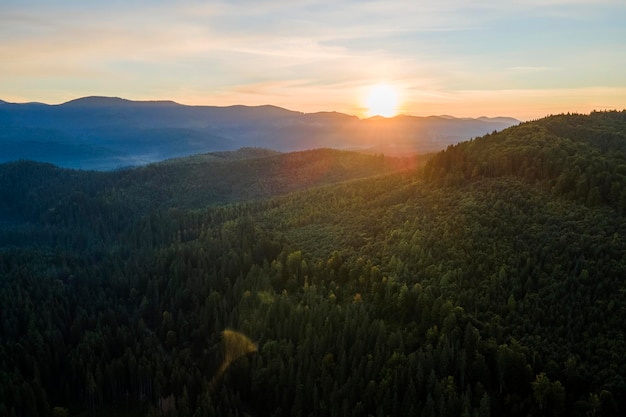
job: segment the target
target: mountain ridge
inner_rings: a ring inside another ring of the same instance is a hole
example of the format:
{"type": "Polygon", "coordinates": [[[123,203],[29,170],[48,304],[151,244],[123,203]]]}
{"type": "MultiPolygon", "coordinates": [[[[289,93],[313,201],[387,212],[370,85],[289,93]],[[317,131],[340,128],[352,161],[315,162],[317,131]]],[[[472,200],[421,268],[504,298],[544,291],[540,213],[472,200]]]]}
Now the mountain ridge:
{"type": "Polygon", "coordinates": [[[352,149],[396,155],[438,151],[451,144],[510,126],[520,122],[514,119],[448,119],[401,115],[391,119],[377,118],[364,119],[338,112],[303,113],[271,105],[251,106],[239,105],[225,106],[189,106],[166,100],[154,101],[134,101],[116,97],[89,96],[54,105],[27,103],[3,103],[0,109],[0,162],[21,159],[33,159],[69,168],[107,170],[207,152],[234,150],[243,147],[259,147],[284,152],[327,147],[339,149],[352,149]]]}

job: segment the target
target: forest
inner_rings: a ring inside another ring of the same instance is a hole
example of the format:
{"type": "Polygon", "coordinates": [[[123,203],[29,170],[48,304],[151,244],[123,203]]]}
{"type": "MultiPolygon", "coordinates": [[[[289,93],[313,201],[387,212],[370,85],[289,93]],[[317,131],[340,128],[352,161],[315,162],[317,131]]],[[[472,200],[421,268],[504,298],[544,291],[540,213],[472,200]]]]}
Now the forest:
{"type": "Polygon", "coordinates": [[[623,416],[626,406],[626,110],[550,116],[460,143],[428,157],[400,158],[324,149],[283,154],[251,147],[233,152],[207,154],[112,172],[78,171],[23,160],[0,165],[0,415],[15,416],[482,416],[623,416]]]}

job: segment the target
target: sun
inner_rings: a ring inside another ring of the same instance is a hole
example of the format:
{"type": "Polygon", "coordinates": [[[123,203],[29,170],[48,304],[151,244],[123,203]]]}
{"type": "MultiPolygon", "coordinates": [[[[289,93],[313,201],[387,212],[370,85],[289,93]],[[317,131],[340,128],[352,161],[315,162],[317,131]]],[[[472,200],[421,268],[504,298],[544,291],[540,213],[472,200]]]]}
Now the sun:
{"type": "Polygon", "coordinates": [[[370,117],[375,116],[392,117],[398,114],[399,96],[397,90],[388,84],[381,83],[371,86],[368,91],[366,97],[367,115],[370,117]]]}

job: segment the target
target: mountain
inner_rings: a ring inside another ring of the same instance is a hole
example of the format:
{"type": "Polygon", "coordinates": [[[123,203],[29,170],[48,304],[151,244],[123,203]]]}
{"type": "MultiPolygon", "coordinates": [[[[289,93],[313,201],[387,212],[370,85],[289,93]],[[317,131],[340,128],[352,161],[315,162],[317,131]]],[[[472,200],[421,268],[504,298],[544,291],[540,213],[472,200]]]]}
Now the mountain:
{"type": "Polygon", "coordinates": [[[102,170],[145,164],[172,158],[207,152],[233,150],[243,147],[260,147],[284,152],[325,147],[341,149],[356,149],[388,154],[424,153],[444,149],[447,145],[517,124],[518,120],[505,118],[457,119],[452,118],[400,116],[392,119],[376,118],[361,120],[356,117],[334,112],[305,114],[267,105],[254,107],[240,106],[219,107],[207,106],[184,106],[171,101],[132,101],[120,98],[104,97],[85,97],[57,105],[47,105],[39,103],[14,104],[2,102],[0,106],[0,162],[24,159],[53,163],[62,167],[102,170]]]}
{"type": "Polygon", "coordinates": [[[9,162],[0,166],[0,415],[211,415],[336,416],[393,415],[620,416],[626,413],[626,322],[626,186],[626,111],[554,116],[525,123],[456,144],[424,161],[328,149],[283,153],[254,148],[205,154],[110,172],[72,170],[30,161],[9,162]]]}

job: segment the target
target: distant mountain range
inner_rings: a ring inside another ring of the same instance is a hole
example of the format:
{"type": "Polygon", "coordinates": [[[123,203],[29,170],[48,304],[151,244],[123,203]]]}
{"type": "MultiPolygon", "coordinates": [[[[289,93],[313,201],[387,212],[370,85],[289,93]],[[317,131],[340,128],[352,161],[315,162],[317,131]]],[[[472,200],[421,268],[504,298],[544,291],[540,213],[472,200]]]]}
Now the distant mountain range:
{"type": "Polygon", "coordinates": [[[335,112],[303,113],[268,105],[252,107],[239,105],[226,107],[182,105],[171,101],[136,101],[107,97],[85,97],[57,105],[37,103],[14,104],[0,100],[0,162],[25,159],[51,163],[63,167],[96,170],[107,170],[150,163],[167,159],[208,152],[233,150],[245,147],[258,147],[284,152],[320,148],[353,149],[392,155],[438,151],[452,144],[511,126],[520,123],[515,119],[506,117],[469,119],[446,116],[417,117],[413,116],[399,116],[392,118],[375,117],[366,119],[335,112]]]}

